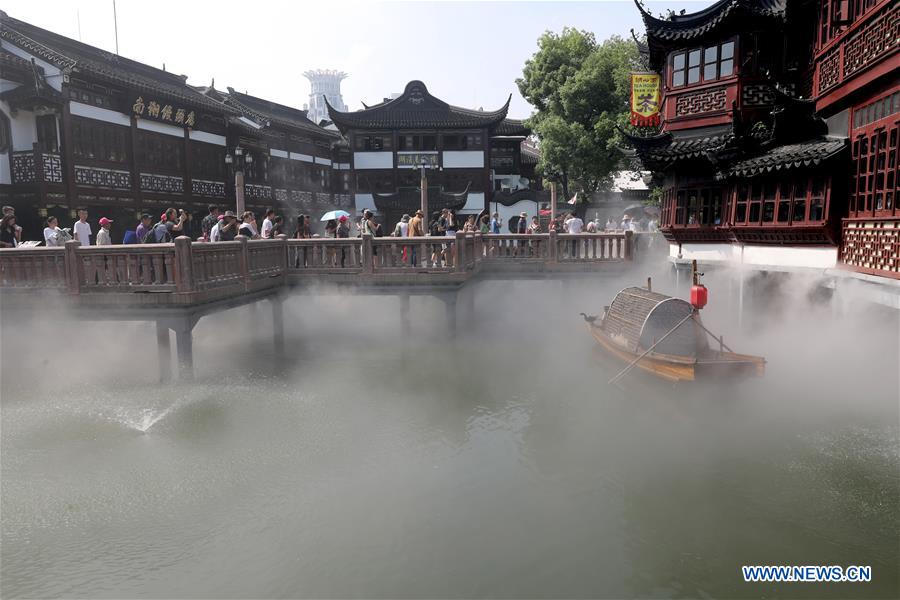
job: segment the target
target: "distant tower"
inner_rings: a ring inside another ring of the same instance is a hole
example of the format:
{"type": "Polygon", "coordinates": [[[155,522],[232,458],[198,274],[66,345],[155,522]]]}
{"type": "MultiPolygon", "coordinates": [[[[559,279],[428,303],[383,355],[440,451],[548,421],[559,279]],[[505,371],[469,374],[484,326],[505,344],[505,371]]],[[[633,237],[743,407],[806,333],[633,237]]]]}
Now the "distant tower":
{"type": "Polygon", "coordinates": [[[349,76],[344,72],[331,70],[312,70],[302,73],[311,83],[311,92],[309,96],[308,118],[315,123],[325,120],[329,120],[328,111],[322,96],[327,97],[328,101],[334,108],[346,112],[347,108],[343,101],[340,88],[341,81],[349,76]]]}

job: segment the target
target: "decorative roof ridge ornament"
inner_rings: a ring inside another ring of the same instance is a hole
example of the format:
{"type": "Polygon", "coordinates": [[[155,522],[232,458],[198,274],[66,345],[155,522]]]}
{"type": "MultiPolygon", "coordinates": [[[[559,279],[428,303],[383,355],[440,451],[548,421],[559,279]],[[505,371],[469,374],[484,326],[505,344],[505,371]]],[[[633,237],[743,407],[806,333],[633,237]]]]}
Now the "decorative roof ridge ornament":
{"type": "Polygon", "coordinates": [[[775,101],[771,112],[772,120],[772,138],[779,144],[786,144],[821,137],[827,134],[828,126],[824,119],[818,116],[815,111],[815,101],[811,99],[804,99],[796,98],[790,95],[778,85],[772,85],[775,101]]]}
{"type": "Polygon", "coordinates": [[[755,123],[749,127],[745,124],[737,107],[737,102],[733,99],[731,108],[732,120],[730,134],[726,135],[721,143],[708,149],[705,153],[707,158],[714,167],[717,180],[724,179],[727,175],[729,165],[745,156],[754,154],[764,149],[771,139],[771,135],[757,135],[755,131],[761,122],[755,123]]]}
{"type": "Polygon", "coordinates": [[[669,145],[673,139],[671,132],[665,131],[660,131],[651,135],[644,136],[631,133],[616,123],[615,127],[625,139],[635,147],[655,147],[669,145]]]}

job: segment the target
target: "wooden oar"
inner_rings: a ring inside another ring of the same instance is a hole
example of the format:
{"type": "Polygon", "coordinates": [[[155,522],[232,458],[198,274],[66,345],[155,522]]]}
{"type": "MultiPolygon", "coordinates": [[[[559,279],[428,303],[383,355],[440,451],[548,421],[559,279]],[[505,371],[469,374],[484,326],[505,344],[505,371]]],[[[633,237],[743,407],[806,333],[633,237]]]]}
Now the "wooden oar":
{"type": "Polygon", "coordinates": [[[643,358],[685,322],[694,316],[692,312],[682,320],[653,344],[644,352],[634,360],[621,371],[608,381],[608,384],[613,384],[624,375],[643,358]]]}

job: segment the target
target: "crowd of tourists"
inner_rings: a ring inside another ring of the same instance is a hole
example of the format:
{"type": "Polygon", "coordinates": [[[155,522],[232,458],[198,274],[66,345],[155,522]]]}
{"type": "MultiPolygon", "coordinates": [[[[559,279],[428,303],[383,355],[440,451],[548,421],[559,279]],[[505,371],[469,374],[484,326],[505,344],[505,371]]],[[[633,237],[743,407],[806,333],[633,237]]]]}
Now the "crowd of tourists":
{"type": "MultiPolygon", "coordinates": [[[[282,235],[298,239],[315,238],[346,238],[367,235],[382,237],[386,232],[370,210],[365,210],[351,222],[351,215],[343,211],[335,211],[337,218],[326,220],[321,233],[312,233],[322,225],[315,226],[310,215],[299,214],[293,226],[289,226],[284,217],[271,208],[265,211],[261,225],[252,211],[245,211],[239,215],[230,210],[221,211],[217,205],[210,205],[198,228],[189,213],[182,209],[169,208],[157,218],[147,213],[142,214],[136,226],[125,231],[121,244],[166,243],[183,234],[203,242],[233,241],[239,234],[250,239],[272,239],[282,235]]],[[[476,215],[459,216],[454,209],[445,208],[433,212],[427,220],[422,210],[402,216],[388,235],[394,237],[455,237],[457,232],[490,234],[500,234],[503,226],[499,212],[491,214],[486,210],[476,215]]],[[[574,234],[622,230],[641,231],[654,231],[658,228],[655,220],[624,215],[619,222],[609,217],[604,226],[598,218],[586,222],[573,212],[566,212],[543,222],[539,216],[523,213],[509,221],[509,232],[515,234],[538,234],[552,232],[574,234]]],[[[42,242],[47,246],[62,246],[69,240],[78,240],[82,246],[114,244],[110,231],[112,219],[102,216],[97,222],[96,234],[85,210],[78,210],[76,222],[70,227],[61,229],[58,217],[52,215],[46,219],[42,242]]],[[[22,228],[16,223],[15,210],[5,205],[0,223],[0,247],[7,248],[23,245],[22,228]]],[[[37,241],[24,244],[38,245],[37,241]]]]}

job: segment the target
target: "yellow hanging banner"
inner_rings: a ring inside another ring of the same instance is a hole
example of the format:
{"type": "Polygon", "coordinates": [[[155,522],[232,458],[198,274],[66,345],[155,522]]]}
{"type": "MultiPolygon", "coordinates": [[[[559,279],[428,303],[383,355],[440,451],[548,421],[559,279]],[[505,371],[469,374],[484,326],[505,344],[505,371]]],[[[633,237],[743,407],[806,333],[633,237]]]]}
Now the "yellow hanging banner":
{"type": "Polygon", "coordinates": [[[660,121],[661,89],[661,79],[659,74],[653,73],[631,73],[631,116],[630,121],[633,126],[645,126],[658,125],[660,121]]]}

